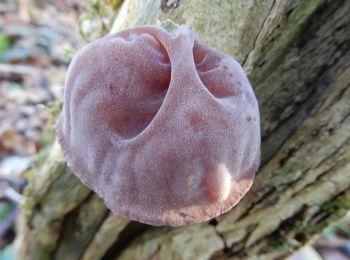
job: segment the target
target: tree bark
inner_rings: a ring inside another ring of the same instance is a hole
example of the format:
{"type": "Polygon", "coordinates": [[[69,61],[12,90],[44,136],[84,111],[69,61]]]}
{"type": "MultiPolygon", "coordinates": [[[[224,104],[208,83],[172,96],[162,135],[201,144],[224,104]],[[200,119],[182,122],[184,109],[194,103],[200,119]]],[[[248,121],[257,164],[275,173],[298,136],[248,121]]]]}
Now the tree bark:
{"type": "Polygon", "coordinates": [[[177,228],[159,228],[132,222],[110,213],[99,198],[80,183],[65,165],[59,146],[55,143],[43,162],[31,172],[21,216],[19,221],[16,245],[18,259],[206,259],[218,259],[230,257],[234,259],[280,259],[312,240],[328,225],[344,215],[350,205],[350,2],[345,0],[290,0],[182,1],[176,9],[161,10],[159,1],[124,0],[113,27],[114,31],[141,24],[152,24],[168,19],[180,24],[189,24],[198,34],[201,42],[215,47],[235,57],[247,71],[260,105],[262,128],[262,164],[252,188],[240,203],[232,210],[209,223],[177,228]]]}

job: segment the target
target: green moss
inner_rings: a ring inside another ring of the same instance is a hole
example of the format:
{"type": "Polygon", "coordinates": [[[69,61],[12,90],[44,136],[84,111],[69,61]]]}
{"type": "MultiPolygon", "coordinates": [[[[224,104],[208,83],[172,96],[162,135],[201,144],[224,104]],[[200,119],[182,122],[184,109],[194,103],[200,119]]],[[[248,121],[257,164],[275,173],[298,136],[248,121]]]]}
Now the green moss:
{"type": "Polygon", "coordinates": [[[6,219],[11,212],[12,211],[12,207],[9,203],[5,202],[4,202],[0,204],[0,221],[2,221],[6,219]]]}
{"type": "Polygon", "coordinates": [[[276,239],[271,239],[269,242],[268,246],[274,250],[275,251],[281,251],[285,252],[287,251],[291,251],[293,247],[286,241],[284,239],[278,238],[276,239]]]}
{"type": "Polygon", "coordinates": [[[178,28],[179,24],[178,24],[173,21],[169,19],[167,19],[163,21],[160,24],[160,26],[169,32],[173,31],[178,28]]]}
{"type": "Polygon", "coordinates": [[[341,209],[346,209],[350,208],[350,200],[347,199],[346,196],[343,196],[333,201],[331,201],[323,205],[322,209],[327,212],[334,213],[337,211],[341,209]]]}
{"type": "Polygon", "coordinates": [[[302,220],[297,220],[295,221],[294,221],[292,229],[292,233],[293,231],[296,232],[297,232],[301,230],[304,226],[304,221],[302,220]]]}
{"type": "Polygon", "coordinates": [[[266,79],[271,73],[271,71],[280,71],[279,66],[284,60],[287,53],[305,28],[307,20],[310,19],[311,15],[324,0],[313,0],[311,1],[299,1],[285,10],[284,20],[273,30],[272,35],[278,35],[278,37],[273,39],[271,42],[266,44],[260,54],[257,58],[255,64],[264,63],[266,64],[261,69],[257,68],[251,76],[251,79],[254,85],[264,81],[260,79],[266,79]],[[268,60],[268,63],[263,62],[268,60]],[[283,31],[283,33],[279,32],[283,31]]]}
{"type": "MultiPolygon", "coordinates": [[[[10,40],[8,36],[6,35],[0,34],[0,56],[8,49],[10,48],[10,40]]],[[[0,58],[1,60],[1,56],[0,58]]]]}

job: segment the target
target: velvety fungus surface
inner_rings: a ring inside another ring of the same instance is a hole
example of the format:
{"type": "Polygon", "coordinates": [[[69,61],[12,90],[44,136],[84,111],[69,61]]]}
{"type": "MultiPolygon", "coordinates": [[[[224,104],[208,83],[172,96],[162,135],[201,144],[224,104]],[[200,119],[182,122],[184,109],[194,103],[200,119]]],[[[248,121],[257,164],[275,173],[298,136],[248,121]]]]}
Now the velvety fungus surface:
{"type": "Polygon", "coordinates": [[[125,217],[148,224],[177,226],[202,222],[222,214],[237,204],[251,186],[259,164],[260,154],[260,128],[258,104],[249,82],[242,68],[233,58],[214,49],[199,43],[193,31],[185,25],[170,33],[157,26],[137,27],[104,37],[86,46],[76,54],[69,68],[66,83],[63,111],[58,119],[57,130],[58,138],[69,166],[82,182],[102,197],[110,210],[125,217]]]}

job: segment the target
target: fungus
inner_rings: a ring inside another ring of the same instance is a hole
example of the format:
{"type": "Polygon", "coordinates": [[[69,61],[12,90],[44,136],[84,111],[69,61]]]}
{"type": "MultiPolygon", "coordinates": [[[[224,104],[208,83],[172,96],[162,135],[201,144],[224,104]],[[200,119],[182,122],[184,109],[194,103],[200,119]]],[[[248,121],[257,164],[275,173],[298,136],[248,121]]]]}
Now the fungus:
{"type": "Polygon", "coordinates": [[[168,32],[157,26],[138,27],[107,36],[93,42],[82,49],[76,54],[68,70],[64,100],[64,107],[57,124],[57,135],[69,167],[83,183],[102,197],[110,210],[125,217],[148,224],[177,226],[202,222],[226,212],[238,203],[251,186],[260,161],[260,128],[258,104],[249,82],[242,68],[233,58],[214,49],[199,43],[194,33],[189,27],[183,25],[172,32],[168,32]]]}

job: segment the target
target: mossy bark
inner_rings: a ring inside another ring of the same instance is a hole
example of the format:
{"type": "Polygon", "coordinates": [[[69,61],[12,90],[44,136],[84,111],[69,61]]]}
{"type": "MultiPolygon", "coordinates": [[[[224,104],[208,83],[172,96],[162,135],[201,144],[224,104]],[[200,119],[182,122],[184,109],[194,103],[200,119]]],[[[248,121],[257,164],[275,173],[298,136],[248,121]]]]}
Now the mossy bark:
{"type": "Polygon", "coordinates": [[[247,195],[235,208],[210,223],[178,228],[157,228],[129,221],[110,213],[96,196],[80,184],[66,166],[58,145],[54,146],[41,167],[32,172],[19,225],[16,246],[19,259],[192,259],[217,259],[230,257],[240,259],[280,259],[311,240],[333,221],[344,215],[350,204],[350,2],[345,0],[291,0],[183,1],[178,8],[165,12],[161,10],[159,1],[124,0],[114,24],[114,31],[141,24],[153,24],[166,19],[188,24],[197,32],[202,42],[213,46],[233,56],[243,64],[253,85],[260,105],[262,126],[262,164],[252,188],[247,195]]]}

